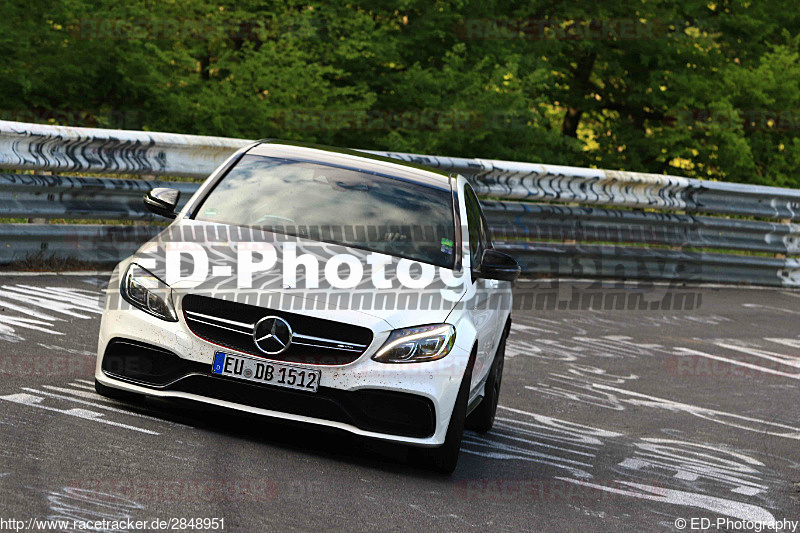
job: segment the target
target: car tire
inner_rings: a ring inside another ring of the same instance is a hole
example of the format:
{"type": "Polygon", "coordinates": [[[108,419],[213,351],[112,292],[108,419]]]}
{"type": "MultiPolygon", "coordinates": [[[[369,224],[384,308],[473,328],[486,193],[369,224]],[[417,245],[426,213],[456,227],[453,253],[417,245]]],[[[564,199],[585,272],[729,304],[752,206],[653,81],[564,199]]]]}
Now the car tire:
{"type": "Polygon", "coordinates": [[[459,458],[462,438],[465,427],[466,413],[472,376],[472,369],[474,365],[475,353],[473,352],[462,380],[448,426],[444,444],[436,448],[417,448],[411,451],[416,454],[417,463],[424,467],[446,475],[452,474],[456,468],[459,458]]]}
{"type": "Polygon", "coordinates": [[[95,389],[98,394],[104,397],[129,402],[137,402],[141,401],[143,397],[136,393],[112,388],[102,384],[95,378],[95,389]]]}
{"type": "Polygon", "coordinates": [[[486,382],[484,396],[480,403],[469,415],[466,420],[466,428],[482,433],[486,433],[492,429],[496,414],[502,380],[502,376],[504,365],[504,358],[507,334],[506,331],[500,341],[500,342],[486,382]]]}

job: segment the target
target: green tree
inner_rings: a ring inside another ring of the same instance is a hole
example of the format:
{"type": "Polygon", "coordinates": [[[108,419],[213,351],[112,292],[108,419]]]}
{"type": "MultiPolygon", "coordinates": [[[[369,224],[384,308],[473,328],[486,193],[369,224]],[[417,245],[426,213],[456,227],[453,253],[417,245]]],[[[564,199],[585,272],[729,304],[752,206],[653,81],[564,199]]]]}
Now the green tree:
{"type": "Polygon", "coordinates": [[[562,4],[500,0],[352,0],[346,3],[290,0],[162,0],[94,0],[9,0],[0,10],[0,109],[8,119],[257,138],[277,137],[345,146],[622,169],[798,187],[795,170],[800,158],[800,13],[786,0],[758,3],[747,0],[658,2],[642,0],[613,5],[583,0],[562,4]]]}

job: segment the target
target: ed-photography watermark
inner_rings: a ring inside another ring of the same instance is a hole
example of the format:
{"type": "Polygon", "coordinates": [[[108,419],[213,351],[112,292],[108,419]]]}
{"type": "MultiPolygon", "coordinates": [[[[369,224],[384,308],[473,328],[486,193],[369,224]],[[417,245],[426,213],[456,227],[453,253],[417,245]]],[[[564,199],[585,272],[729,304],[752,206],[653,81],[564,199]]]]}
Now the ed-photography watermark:
{"type": "Polygon", "coordinates": [[[702,517],[691,517],[687,518],[679,517],[674,520],[674,525],[677,530],[696,531],[710,531],[731,532],[738,531],[759,532],[774,531],[795,532],[800,529],[800,520],[794,520],[786,519],[766,521],[760,521],[727,517],[718,517],[713,519],[702,517]]]}

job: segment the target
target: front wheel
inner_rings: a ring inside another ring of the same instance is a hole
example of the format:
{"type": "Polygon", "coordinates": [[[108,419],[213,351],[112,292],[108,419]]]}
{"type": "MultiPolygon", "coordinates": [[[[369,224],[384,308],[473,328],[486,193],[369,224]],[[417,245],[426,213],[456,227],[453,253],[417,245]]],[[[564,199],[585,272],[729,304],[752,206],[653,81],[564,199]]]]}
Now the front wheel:
{"type": "Polygon", "coordinates": [[[465,427],[466,413],[472,376],[472,369],[474,362],[474,354],[473,354],[461,383],[450,419],[444,444],[439,447],[430,449],[417,448],[411,451],[415,454],[415,461],[424,467],[429,468],[443,474],[449,475],[453,473],[458,463],[463,433],[465,427]]]}
{"type": "Polygon", "coordinates": [[[492,429],[496,414],[501,386],[504,363],[504,355],[507,335],[504,334],[500,342],[491,368],[486,382],[484,396],[480,403],[470,414],[466,421],[466,428],[474,430],[483,433],[490,431],[492,429]]]}

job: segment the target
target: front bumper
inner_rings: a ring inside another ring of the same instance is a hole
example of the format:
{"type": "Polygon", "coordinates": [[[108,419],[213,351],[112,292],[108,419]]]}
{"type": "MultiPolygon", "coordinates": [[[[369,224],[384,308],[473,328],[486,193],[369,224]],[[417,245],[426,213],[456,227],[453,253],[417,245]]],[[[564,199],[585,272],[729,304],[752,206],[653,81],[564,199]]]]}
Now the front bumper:
{"type": "Polygon", "coordinates": [[[95,376],[98,382],[108,387],[160,398],[180,398],[260,415],[336,428],[358,435],[426,447],[434,447],[443,444],[457,394],[470,354],[458,345],[447,357],[439,361],[410,364],[384,364],[373,361],[371,357],[384,342],[391,331],[373,327],[374,339],[365,352],[354,362],[344,365],[293,365],[314,368],[322,373],[317,394],[256,384],[210,374],[215,352],[242,353],[206,341],[191,333],[182,318],[177,322],[167,322],[131,307],[118,298],[109,297],[102,320],[98,346],[98,359],[95,376]],[[139,374],[108,358],[118,357],[120,340],[132,344],[127,349],[135,356],[137,344],[143,354],[151,347],[162,352],[165,359],[174,359],[158,379],[139,374]]]}

